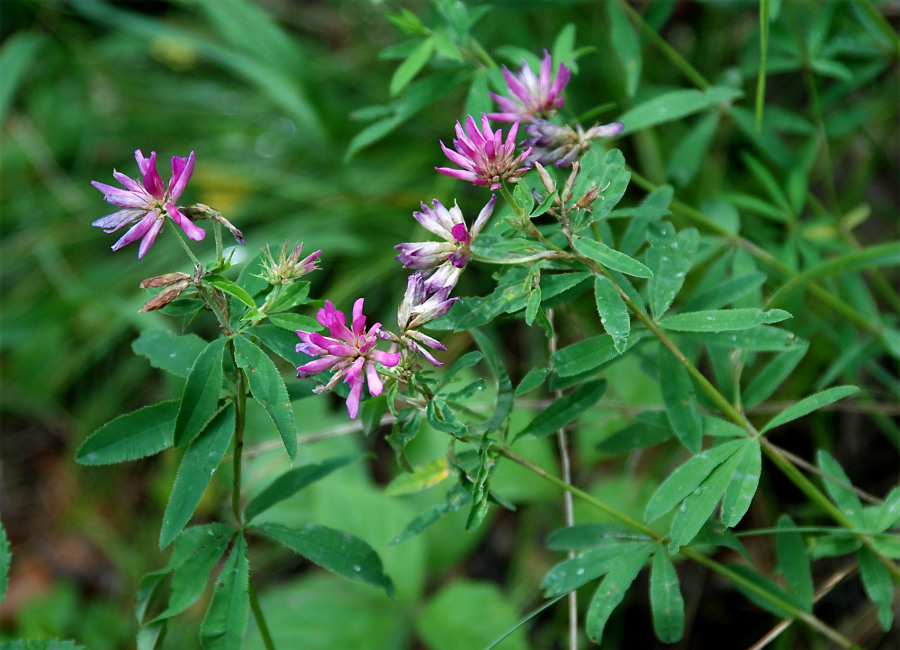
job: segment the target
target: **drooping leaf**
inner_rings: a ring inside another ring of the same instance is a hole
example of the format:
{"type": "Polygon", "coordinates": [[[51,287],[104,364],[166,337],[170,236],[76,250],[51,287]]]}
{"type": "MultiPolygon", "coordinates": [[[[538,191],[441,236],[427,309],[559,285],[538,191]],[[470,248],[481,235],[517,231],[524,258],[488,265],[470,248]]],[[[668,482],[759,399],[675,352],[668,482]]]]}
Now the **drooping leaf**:
{"type": "Polygon", "coordinates": [[[170,544],[189,521],[198,505],[209,482],[221,462],[233,436],[235,428],[234,406],[231,405],[221,411],[197,437],[189,445],[180,464],[162,522],[159,542],[161,550],[170,544]]]}
{"type": "Polygon", "coordinates": [[[250,609],[249,594],[249,564],[246,541],[241,531],[236,536],[234,544],[220,575],[216,579],[212,599],[200,629],[200,639],[204,650],[240,650],[243,646],[244,633],[248,622],[250,609]]]}
{"type": "Polygon", "coordinates": [[[173,437],[175,445],[179,447],[189,443],[207,424],[218,406],[223,380],[223,353],[227,339],[223,337],[211,341],[197,357],[187,378],[176,419],[173,437]]]}
{"type": "Polygon", "coordinates": [[[530,438],[537,438],[552,434],[570,423],[597,402],[605,391],[606,387],[606,380],[598,380],[584,384],[572,392],[555,401],[532,420],[516,437],[517,439],[526,436],[530,438]]]}
{"type": "Polygon", "coordinates": [[[660,386],[669,422],[681,442],[693,453],[697,453],[701,449],[703,430],[694,385],[684,367],[665,346],[660,345],[658,355],[658,372],[661,379],[660,386]]]}
{"type": "Polygon", "coordinates": [[[132,344],[132,349],[136,354],[147,357],[153,367],[159,368],[183,377],[187,377],[194,362],[207,345],[206,341],[194,334],[176,335],[164,330],[144,330],[132,344]]]}
{"type": "Polygon", "coordinates": [[[387,595],[393,596],[394,586],[390,578],[384,573],[381,560],[375,550],[366,542],[345,532],[313,524],[309,524],[297,529],[291,529],[277,524],[264,524],[250,528],[268,536],[320,566],[340,576],[369,584],[384,590],[387,595]]]}
{"type": "Polygon", "coordinates": [[[514,397],[512,383],[501,356],[496,347],[487,336],[474,328],[470,333],[483,354],[497,380],[497,392],[492,415],[480,425],[479,429],[487,434],[500,430],[505,430],[507,417],[512,409],[514,397]]]}
{"type": "Polygon", "coordinates": [[[684,632],[684,604],[680,589],[678,576],[674,566],[664,549],[660,547],[655,552],[651,567],[650,578],[650,596],[651,608],[654,631],[658,639],[664,643],[675,643],[680,640],[684,632]]]}
{"type": "Polygon", "coordinates": [[[722,523],[729,528],[736,526],[747,512],[758,488],[761,472],[761,448],[757,439],[750,439],[743,447],[733,473],[725,490],[722,500],[722,523]]]}
{"type": "Polygon", "coordinates": [[[807,397],[792,405],[771,419],[760,431],[760,434],[804,416],[827,405],[859,391],[859,387],[851,386],[837,386],[807,397]]]}
{"type": "Polygon", "coordinates": [[[778,562],[778,571],[784,576],[791,593],[795,595],[803,605],[804,611],[811,612],[813,607],[814,587],[809,556],[808,556],[802,534],[796,530],[793,520],[784,513],[778,520],[777,525],[778,531],[775,535],[775,539],[778,562]]]}
{"type": "Polygon", "coordinates": [[[890,630],[894,619],[892,604],[894,593],[893,584],[890,573],[875,554],[866,547],[861,547],[858,553],[860,575],[864,589],[868,597],[878,608],[878,620],[884,632],[890,630]]]}
{"type": "Polygon", "coordinates": [[[272,420],[282,439],[289,456],[293,461],[297,452],[297,441],[292,406],[283,380],[277,368],[268,356],[257,346],[242,336],[234,336],[235,360],[237,365],[246,372],[252,395],[264,408],[272,420]]]}
{"type": "Polygon", "coordinates": [[[104,425],[83,442],[76,453],[76,461],[84,465],[102,465],[139,459],[155,454],[173,445],[173,432],[180,400],[172,400],[139,409],[133,412],[120,416],[104,425]]]}
{"type": "Polygon", "coordinates": [[[594,595],[588,608],[585,623],[585,628],[588,635],[595,643],[600,644],[605,626],[611,614],[624,598],[626,593],[651,554],[654,545],[646,544],[641,547],[620,556],[601,581],[594,595]]]}

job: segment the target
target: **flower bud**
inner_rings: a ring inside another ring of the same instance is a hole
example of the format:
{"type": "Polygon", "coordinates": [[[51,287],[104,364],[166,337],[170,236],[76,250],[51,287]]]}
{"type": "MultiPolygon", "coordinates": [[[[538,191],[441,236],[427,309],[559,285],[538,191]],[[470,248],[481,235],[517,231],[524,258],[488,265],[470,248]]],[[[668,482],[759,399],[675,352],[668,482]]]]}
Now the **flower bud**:
{"type": "Polygon", "coordinates": [[[297,245],[288,253],[290,243],[286,242],[277,258],[271,254],[271,250],[267,247],[266,254],[262,261],[262,273],[256,277],[264,279],[271,285],[291,284],[304,275],[318,269],[316,263],[322,251],[316,251],[301,260],[300,256],[302,252],[302,243],[297,245]]]}
{"type": "Polygon", "coordinates": [[[182,272],[173,272],[145,279],[139,285],[141,289],[156,288],[167,286],[183,280],[190,280],[191,276],[182,272]]]}
{"type": "MultiPolygon", "coordinates": [[[[173,301],[180,296],[182,292],[190,286],[190,276],[183,274],[172,273],[174,274],[165,274],[171,276],[180,275],[185,277],[163,285],[147,285],[150,286],[164,286],[163,290],[150,299],[138,313],[143,313],[161,309],[173,301]]],[[[151,278],[148,280],[156,280],[166,276],[158,276],[158,278],[151,278]]],[[[146,288],[143,281],[141,287],[146,288]]]]}

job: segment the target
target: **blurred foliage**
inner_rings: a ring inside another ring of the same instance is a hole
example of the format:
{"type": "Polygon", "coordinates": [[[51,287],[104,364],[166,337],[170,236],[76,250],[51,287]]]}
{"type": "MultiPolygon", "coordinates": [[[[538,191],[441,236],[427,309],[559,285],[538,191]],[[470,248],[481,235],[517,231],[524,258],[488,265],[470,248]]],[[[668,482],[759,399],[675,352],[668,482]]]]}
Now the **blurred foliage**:
{"type": "MultiPolygon", "coordinates": [[[[127,647],[137,629],[131,611],[139,576],[165,563],[153,547],[176,467],[173,452],[125,466],[95,469],[74,466],[74,449],[96,428],[120,413],[179,395],[182,385],[131,352],[131,343],[145,330],[176,330],[171,318],[137,312],[146,298],[136,287],[144,277],[182,268],[177,244],[163,236],[140,267],[133,246],[111,255],[112,238],[89,225],[108,210],[88,181],[111,182],[111,168],[134,176],[133,150],[157,151],[161,159],[196,151],[197,168],[184,199],[214,206],[245,233],[248,258],[267,243],[304,240],[305,250],[323,249],[322,272],[313,277],[315,293],[342,305],[363,294],[373,319],[389,321],[404,289],[392,247],[418,232],[410,215],[422,201],[458,199],[465,212],[481,206],[484,194],[433,172],[444,160],[438,146],[473,101],[464,76],[424,110],[402,113],[415,88],[395,75],[416,41],[387,18],[400,7],[393,2],[251,0],[104,1],[100,0],[8,0],[0,4],[0,150],[0,335],[2,487],[0,509],[14,552],[9,588],[0,611],[0,637],[69,638],[92,649],[127,647]],[[354,140],[373,122],[398,113],[401,118],[364,146],[354,140]]],[[[672,183],[678,200],[701,209],[716,226],[747,237],[791,270],[804,269],[829,253],[897,238],[900,183],[898,55],[881,22],[836,0],[770,2],[781,11],[768,30],[766,103],[758,131],[752,106],[759,69],[759,9],[756,1],[656,2],[635,3],[648,23],[708,81],[745,97],[727,110],[689,110],[681,119],[660,121],[619,141],[629,165],[655,184],[672,183]]],[[[517,468],[502,466],[492,486],[524,509],[494,513],[476,533],[464,533],[465,515],[455,512],[418,537],[393,547],[388,543],[418,511],[443,499],[444,488],[390,498],[382,488],[400,471],[382,435],[356,436],[334,400],[297,401],[297,420],[317,444],[300,444],[303,463],[361,450],[374,450],[376,461],[345,469],[266,514],[275,522],[335,525],[364,538],[377,549],[398,589],[392,603],[370,588],[321,574],[279,550],[253,548],[256,582],[278,646],[461,649],[487,645],[537,605],[540,580],[556,559],[542,539],[563,520],[556,491],[517,468]],[[474,618],[480,622],[459,638],[453,633],[474,618]]],[[[636,45],[617,41],[604,2],[538,0],[479,4],[473,34],[498,61],[513,67],[571,32],[578,54],[565,112],[585,123],[612,119],[682,87],[682,72],[643,34],[638,68],[620,55],[636,45]]],[[[896,359],[845,319],[825,317],[798,321],[794,332],[811,342],[804,363],[776,399],[792,399],[840,380],[866,386],[866,400],[857,410],[815,415],[806,426],[791,427],[786,446],[807,457],[813,448],[837,449],[856,486],[881,496],[895,483],[900,436],[895,408],[900,396],[896,359]]],[[[607,369],[610,402],[574,433],[581,485],[634,514],[681,457],[679,448],[659,447],[642,454],[611,455],[596,448],[641,410],[661,404],[646,354],[607,369]]],[[[710,648],[723,628],[747,646],[769,629],[769,615],[735,615],[733,592],[702,600],[708,611],[696,613],[704,576],[690,576],[683,587],[699,620],[691,644],[710,648]]],[[[896,276],[869,275],[877,300],[860,287],[862,275],[846,275],[828,285],[864,318],[897,327],[896,276]]],[[[605,646],[654,647],[645,604],[636,595],[630,609],[608,626],[605,646]]],[[[514,384],[545,356],[539,330],[505,324],[499,333],[522,352],[507,362],[514,384]]],[[[562,607],[536,615],[528,635],[517,631],[501,648],[554,647],[565,627],[562,607]]],[[[591,301],[582,301],[559,323],[564,344],[599,333],[591,301]]],[[[288,461],[260,439],[260,451],[245,471],[251,494],[288,461]]],[[[824,605],[850,629],[873,627],[874,615],[860,599],[824,605]]],[[[799,500],[790,487],[775,481],[762,489],[751,520],[799,500]]],[[[168,647],[192,647],[206,604],[202,599],[167,637],[168,647]]],[[[710,251],[705,264],[753,273],[758,266],[744,251],[710,251]]],[[[407,450],[415,465],[442,455],[442,438],[420,434],[407,450]]],[[[200,504],[199,517],[218,512],[228,477],[225,467],[200,504]]],[[[544,468],[556,464],[549,440],[522,443],[520,452],[544,468]]],[[[482,295],[492,290],[487,271],[464,276],[458,293],[482,295]]],[[[438,23],[441,3],[402,3],[426,25],[438,23]]],[[[784,308],[796,314],[819,307],[801,291],[785,297],[784,308]]],[[[451,80],[457,61],[436,56],[426,72],[451,80]]],[[[801,629],[781,638],[782,647],[817,647],[801,629]]],[[[469,344],[458,334],[445,339],[452,356],[469,344]]],[[[514,432],[528,423],[530,414],[517,409],[514,432]]],[[[595,521],[596,514],[577,508],[578,521],[595,521]]],[[[693,295],[711,288],[696,274],[693,295]]],[[[774,561],[747,539],[762,564],[774,561]]],[[[496,69],[478,83],[498,84],[496,69]]],[[[643,198],[633,183],[628,199],[643,198]]]]}

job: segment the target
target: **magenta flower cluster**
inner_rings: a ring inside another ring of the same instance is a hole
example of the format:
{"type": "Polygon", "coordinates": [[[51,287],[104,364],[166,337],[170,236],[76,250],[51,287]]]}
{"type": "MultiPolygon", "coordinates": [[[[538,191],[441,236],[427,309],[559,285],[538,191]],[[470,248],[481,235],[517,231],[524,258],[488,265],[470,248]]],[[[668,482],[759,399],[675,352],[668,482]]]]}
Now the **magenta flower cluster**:
{"type": "Polygon", "coordinates": [[[127,225],[134,224],[112,247],[114,251],[140,239],[138,258],[143,258],[154,242],[167,216],[180,226],[190,239],[200,242],[205,236],[205,231],[197,226],[178,209],[174,202],[179,199],[192,175],[194,164],[194,151],[186,158],[173,156],[171,163],[173,173],[169,183],[165,186],[156,169],[156,152],[151,152],[150,158],[145,158],[141,151],[137,149],[135,156],[142,178],[140,183],[115,170],[112,176],[124,186],[124,190],[96,181],[91,181],[95,188],[102,192],[107,203],[124,208],[92,222],[93,226],[103,228],[106,233],[117,231],[127,225]]]}

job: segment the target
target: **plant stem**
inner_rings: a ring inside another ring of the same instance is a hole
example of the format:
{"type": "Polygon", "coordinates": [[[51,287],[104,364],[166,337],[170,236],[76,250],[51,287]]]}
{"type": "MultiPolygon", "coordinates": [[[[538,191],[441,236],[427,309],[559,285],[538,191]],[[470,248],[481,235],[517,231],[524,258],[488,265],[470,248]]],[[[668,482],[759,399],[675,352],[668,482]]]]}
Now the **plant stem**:
{"type": "Polygon", "coordinates": [[[167,226],[174,234],[177,240],[192,262],[195,268],[198,267],[203,268],[197,257],[193,253],[176,226],[173,220],[169,218],[165,218],[164,220],[167,226]]]}
{"type": "Polygon", "coordinates": [[[248,589],[250,606],[262,640],[265,647],[269,650],[275,650],[275,646],[262,611],[260,607],[256,592],[251,581],[248,576],[248,589]]]}
{"type": "MultiPolygon", "coordinates": [[[[243,370],[235,365],[236,372],[235,389],[235,405],[236,409],[235,436],[233,458],[232,511],[238,526],[244,526],[240,507],[240,500],[243,450],[244,443],[243,439],[246,416],[246,392],[247,386],[246,377],[243,370]]],[[[234,353],[233,341],[228,341],[233,357],[234,353]]]]}

